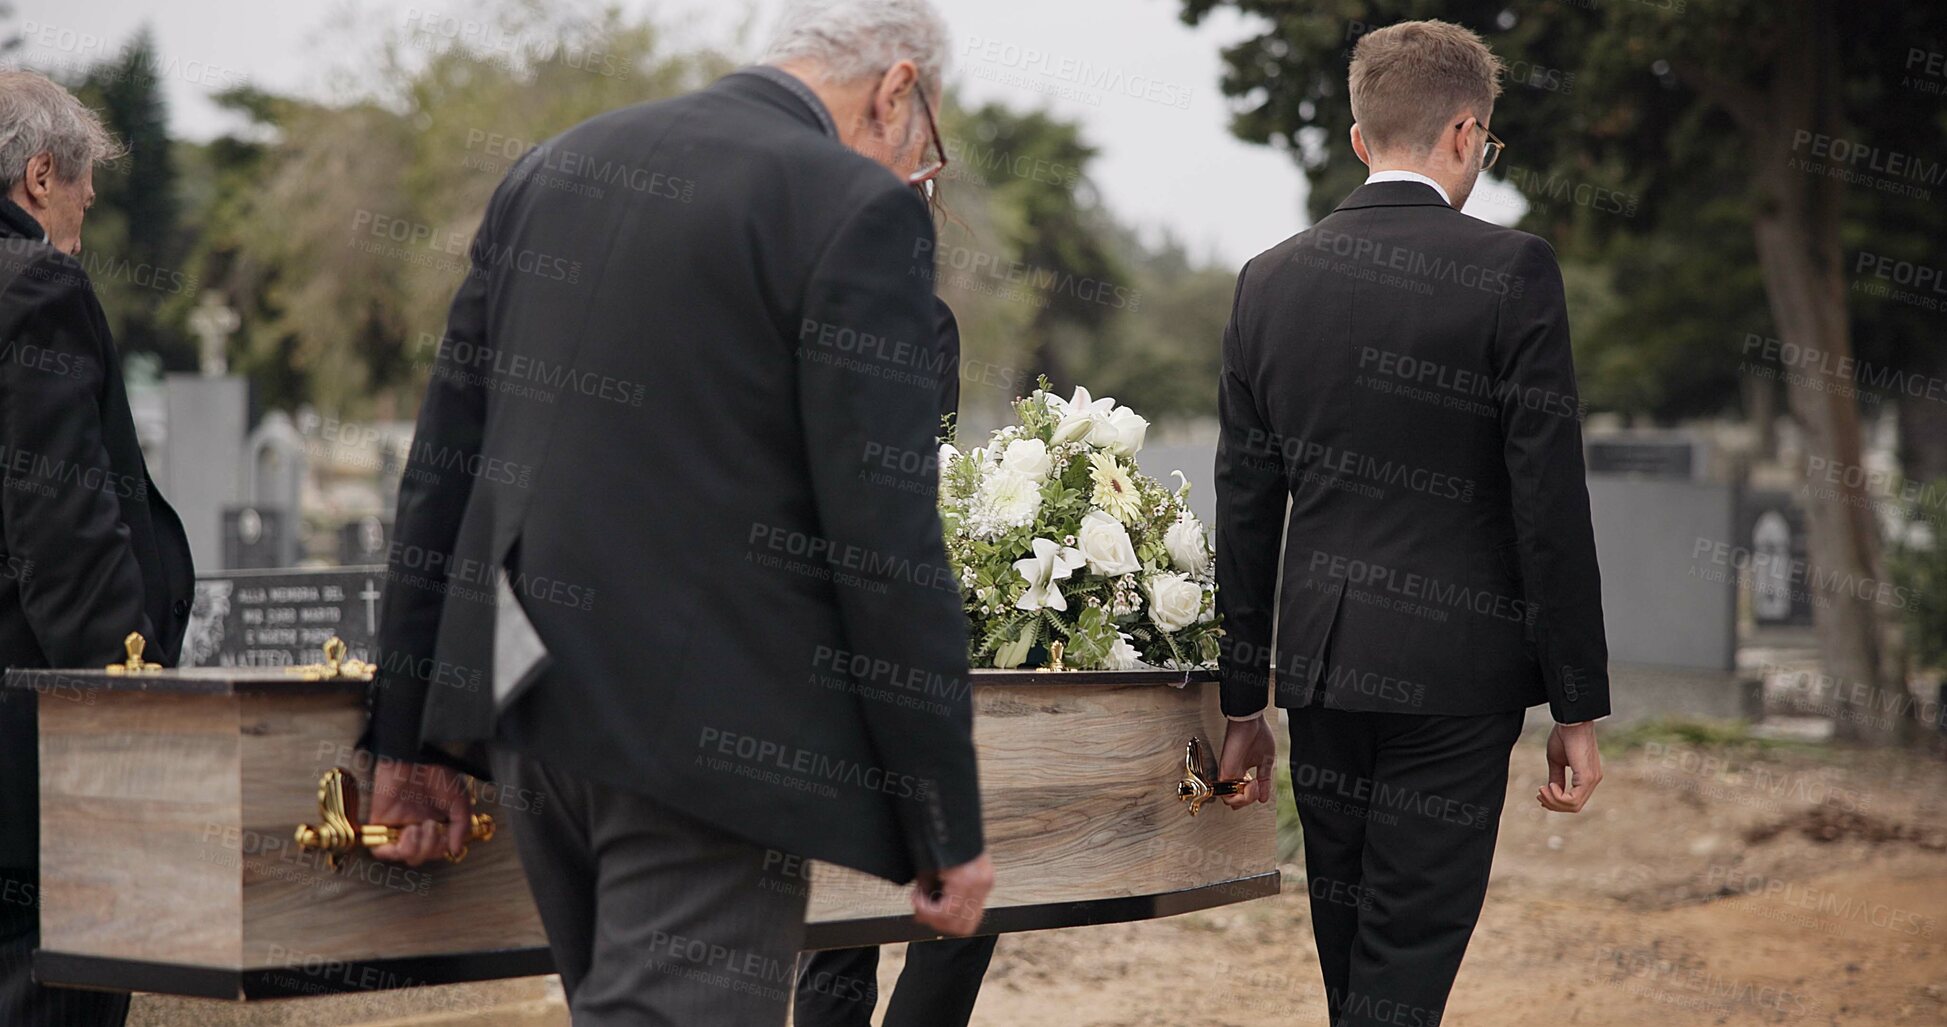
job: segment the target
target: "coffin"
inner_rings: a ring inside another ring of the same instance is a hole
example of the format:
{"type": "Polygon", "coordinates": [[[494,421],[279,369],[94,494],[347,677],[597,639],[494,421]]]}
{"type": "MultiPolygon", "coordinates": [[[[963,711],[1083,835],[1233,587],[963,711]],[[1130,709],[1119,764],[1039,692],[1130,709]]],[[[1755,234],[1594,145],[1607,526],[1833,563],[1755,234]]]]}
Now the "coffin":
{"type": "MultiPolygon", "coordinates": [[[[358,850],[333,858],[298,843],[298,826],[325,827],[319,782],[336,767],[367,783],[371,773],[350,748],[361,728],[364,681],[339,673],[283,667],[216,667],[114,674],[107,670],[11,670],[5,685],[39,692],[42,936],[34,971],[46,983],[245,1000],[551,973],[545,941],[511,836],[476,842],[463,862],[412,869],[374,861],[358,850]]],[[[1208,778],[1185,784],[1187,743],[1222,737],[1215,683],[1177,673],[994,672],[975,673],[975,731],[989,844],[999,875],[983,931],[994,933],[1138,920],[1268,896],[1278,891],[1272,809],[1192,811],[1178,791],[1199,792],[1208,778]]],[[[811,863],[808,949],[925,939],[903,890],[843,868],[811,863]]],[[[491,815],[503,798],[484,784],[478,809],[491,815]]]]}

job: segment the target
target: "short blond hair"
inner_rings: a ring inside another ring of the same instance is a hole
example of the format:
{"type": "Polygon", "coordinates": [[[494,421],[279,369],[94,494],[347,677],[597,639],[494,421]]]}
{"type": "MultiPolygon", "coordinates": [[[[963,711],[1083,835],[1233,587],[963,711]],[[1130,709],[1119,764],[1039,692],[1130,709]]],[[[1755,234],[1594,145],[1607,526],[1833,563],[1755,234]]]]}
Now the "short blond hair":
{"type": "Polygon", "coordinates": [[[1474,31],[1439,19],[1397,23],[1365,34],[1357,43],[1350,65],[1349,94],[1353,115],[1369,148],[1391,154],[1424,155],[1438,140],[1454,114],[1464,110],[1486,124],[1500,93],[1504,65],[1474,31]]]}

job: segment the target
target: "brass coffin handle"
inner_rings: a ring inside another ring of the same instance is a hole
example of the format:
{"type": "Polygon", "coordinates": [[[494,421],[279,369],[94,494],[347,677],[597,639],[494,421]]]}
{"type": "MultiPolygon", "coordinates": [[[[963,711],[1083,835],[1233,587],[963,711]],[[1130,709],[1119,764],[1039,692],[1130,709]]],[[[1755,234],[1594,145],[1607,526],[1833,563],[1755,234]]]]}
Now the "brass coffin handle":
{"type": "Polygon", "coordinates": [[[1214,759],[1201,737],[1193,736],[1185,744],[1183,775],[1176,787],[1176,793],[1180,801],[1188,802],[1191,816],[1197,815],[1204,804],[1214,798],[1237,794],[1255,781],[1255,768],[1248,769],[1243,779],[1219,780],[1214,759]]]}
{"type": "MultiPolygon", "coordinates": [[[[318,793],[320,825],[301,824],[295,830],[295,839],[301,851],[324,851],[327,868],[337,869],[341,858],[352,854],[360,848],[368,849],[396,843],[400,828],[387,825],[358,824],[356,785],[350,773],[342,768],[332,768],[321,777],[318,793]]],[[[469,843],[492,840],[496,826],[491,814],[475,813],[470,816],[469,843]]],[[[456,864],[466,857],[467,848],[446,857],[456,864]]]]}
{"type": "Polygon", "coordinates": [[[143,658],[146,647],[145,638],[138,632],[131,632],[124,638],[125,658],[123,663],[109,664],[104,668],[106,673],[111,676],[143,675],[161,673],[162,667],[158,664],[146,662],[143,658]]]}

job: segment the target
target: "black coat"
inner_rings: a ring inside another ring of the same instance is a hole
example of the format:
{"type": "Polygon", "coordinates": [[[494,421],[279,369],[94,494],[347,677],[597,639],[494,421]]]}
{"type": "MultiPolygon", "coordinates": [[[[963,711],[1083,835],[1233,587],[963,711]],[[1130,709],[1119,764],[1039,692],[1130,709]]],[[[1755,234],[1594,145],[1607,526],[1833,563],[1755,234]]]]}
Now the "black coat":
{"type": "MultiPolygon", "coordinates": [[[[146,660],[167,664],[176,661],[193,595],[192,559],[181,523],[150,480],[128,404],[119,357],[84,265],[41,241],[41,228],[19,207],[0,199],[0,476],[0,668],[97,667],[123,659],[125,635],[136,630],[147,640],[146,660]]],[[[35,696],[0,691],[0,866],[23,868],[37,865],[37,781],[35,696]]]]}
{"type": "Polygon", "coordinates": [[[1243,716],[1264,706],[1277,601],[1276,703],[1463,716],[1548,703],[1558,722],[1594,719],[1609,710],[1606,642],[1581,443],[1580,416],[1561,279],[1551,247],[1538,237],[1464,216],[1422,183],[1365,184],[1319,224],[1251,260],[1240,276],[1234,313],[1223,343],[1217,493],[1217,555],[1226,713],[1243,716]],[[1286,533],[1279,598],[1280,532],[1286,533]]]}
{"type": "Polygon", "coordinates": [[[475,742],[496,740],[575,773],[647,795],[752,841],[904,881],[920,869],[959,864],[983,850],[972,743],[965,621],[940,534],[933,458],[943,390],[957,369],[940,344],[931,280],[934,231],[923,204],[898,178],[838,143],[809,102],[769,78],[739,72],[692,96],[615,111],[577,126],[518,161],[489,204],[450,318],[401,489],[379,644],[383,653],[368,744],[381,755],[447,759],[484,771],[475,742]],[[552,662],[502,713],[493,699],[495,583],[503,566],[552,662]]]}

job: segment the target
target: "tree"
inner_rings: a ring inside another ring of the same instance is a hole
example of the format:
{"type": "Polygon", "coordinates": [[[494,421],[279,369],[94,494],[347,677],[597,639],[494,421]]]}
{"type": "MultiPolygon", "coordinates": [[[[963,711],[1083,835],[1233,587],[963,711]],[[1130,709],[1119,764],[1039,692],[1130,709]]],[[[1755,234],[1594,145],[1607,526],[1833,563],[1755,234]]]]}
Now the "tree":
{"type": "MultiPolygon", "coordinates": [[[[1569,199],[1530,213],[1523,224],[1556,240],[1567,260],[1610,259],[1611,287],[1649,345],[1612,345],[1606,359],[1678,377],[1689,359],[1721,371],[1753,336],[1781,341],[1772,351],[1811,356],[1778,369],[1791,372],[1784,394],[1807,445],[1810,586],[1818,590],[1817,627],[1828,672],[1894,703],[1905,698],[1904,665],[1890,639],[1890,608],[1874,600],[1887,577],[1862,458],[1854,332],[1860,319],[1875,325],[1908,315],[1886,303],[1847,303],[1899,254],[1864,250],[1848,261],[1849,231],[1903,238],[1943,222],[1927,194],[1945,183],[1933,151],[1943,117],[1925,82],[1898,95],[1888,73],[1923,40],[1947,37],[1947,9],[1879,0],[1714,0],[1572,3],[1549,0],[1524,8],[1490,0],[1184,0],[1183,18],[1193,24],[1221,5],[1269,19],[1266,31],[1227,50],[1224,90],[1239,101],[1233,129],[1243,138],[1284,146],[1296,155],[1312,186],[1315,215],[1355,184],[1362,171],[1349,149],[1345,78],[1351,45],[1371,27],[1413,18],[1442,17],[1480,31],[1510,65],[1509,91],[1495,123],[1525,173],[1516,185],[1569,199]],[[1754,257],[1764,303],[1760,319],[1740,264],[1718,262],[1744,252],[1754,257]],[[1695,239],[1700,225],[1716,226],[1708,246],[1671,252],[1669,241],[1695,239]],[[1649,333],[1634,295],[1685,301],[1646,304],[1656,315],[1649,333]],[[1847,79],[1849,66],[1878,72],[1847,79]]],[[[1840,729],[1863,741],[1890,741],[1911,725],[1878,731],[1867,718],[1848,718],[1840,729]]],[[[1651,404],[1667,385],[1634,399],[1609,387],[1610,400],[1651,404]]]]}
{"type": "Polygon", "coordinates": [[[200,231],[193,267],[245,314],[232,366],[253,379],[265,404],[290,407],[307,401],[338,417],[397,416],[418,403],[453,296],[466,272],[465,250],[495,186],[525,150],[598,113],[695,89],[733,66],[722,55],[665,53],[659,33],[610,9],[592,21],[551,13],[532,3],[500,3],[478,15],[495,21],[497,38],[535,45],[481,52],[430,31],[396,31],[364,67],[353,95],[329,102],[277,96],[246,88],[229,91],[222,101],[249,119],[250,130],[217,140],[197,156],[222,182],[198,217],[200,231]]]}
{"type": "Polygon", "coordinates": [[[158,353],[166,369],[185,370],[194,366],[194,349],[178,326],[169,324],[162,311],[177,297],[193,300],[194,280],[182,272],[183,242],[179,224],[176,169],[153,36],[146,28],[137,33],[114,60],[89,68],[75,91],[84,101],[102,112],[104,123],[128,150],[123,158],[96,171],[97,206],[89,221],[89,246],[83,253],[119,344],[125,351],[158,353]]]}
{"type": "Polygon", "coordinates": [[[980,293],[1003,298],[1025,310],[1013,312],[1027,364],[1062,387],[1073,383],[1072,352],[1103,330],[1132,302],[1140,302],[1121,262],[1110,253],[1104,237],[1110,223],[1085,173],[1097,151],[1082,140],[1079,126],[1042,112],[1018,112],[990,102],[973,111],[951,111],[945,130],[953,139],[949,151],[963,167],[946,186],[956,195],[967,194],[971,202],[952,201],[956,214],[977,203],[979,229],[956,234],[951,228],[971,228],[965,219],[943,231],[940,256],[942,292],[952,303],[964,303],[980,293]]]}

